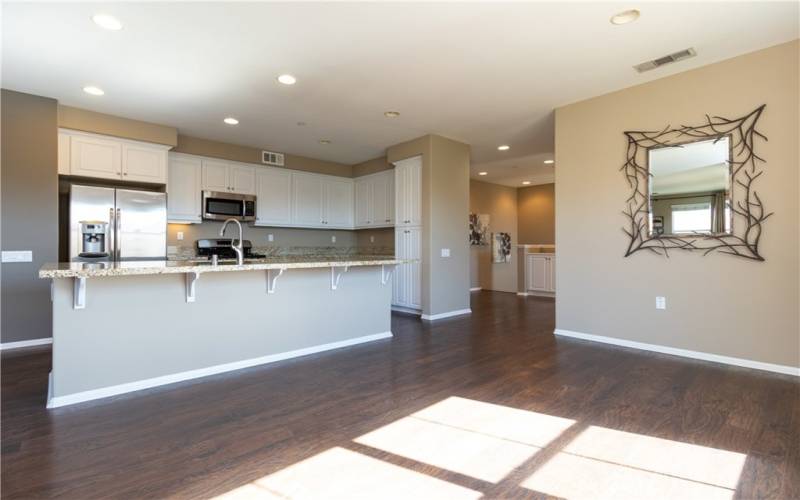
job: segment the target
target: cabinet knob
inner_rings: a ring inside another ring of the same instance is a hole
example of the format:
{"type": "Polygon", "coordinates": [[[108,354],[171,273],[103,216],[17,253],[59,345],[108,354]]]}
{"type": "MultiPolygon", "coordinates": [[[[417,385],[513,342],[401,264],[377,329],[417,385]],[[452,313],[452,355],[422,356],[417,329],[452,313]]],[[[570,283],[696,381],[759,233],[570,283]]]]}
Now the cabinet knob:
{"type": "Polygon", "coordinates": [[[129,173],[125,172],[124,171],[123,176],[127,176],[128,174],[129,173]]]}

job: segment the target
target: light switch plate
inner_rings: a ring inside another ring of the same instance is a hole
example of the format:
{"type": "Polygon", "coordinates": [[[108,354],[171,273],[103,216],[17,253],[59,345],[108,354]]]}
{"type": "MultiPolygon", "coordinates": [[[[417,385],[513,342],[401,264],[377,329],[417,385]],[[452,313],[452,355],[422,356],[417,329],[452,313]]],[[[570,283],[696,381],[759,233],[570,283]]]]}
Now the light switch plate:
{"type": "Polygon", "coordinates": [[[11,263],[32,262],[32,251],[2,251],[2,263],[11,263]]]}
{"type": "Polygon", "coordinates": [[[176,234],[176,236],[177,240],[182,241],[184,238],[184,234],[182,231],[178,231],[176,234]]]}
{"type": "Polygon", "coordinates": [[[336,243],[336,236],[334,235],[335,236],[331,236],[331,241],[332,243],[336,243]]]}
{"type": "Polygon", "coordinates": [[[657,296],[656,299],[656,309],[666,310],[666,298],[662,296],[657,296]]]}
{"type": "Polygon", "coordinates": [[[449,258],[450,256],[450,249],[448,248],[442,248],[441,251],[441,257],[449,258]]]}
{"type": "Polygon", "coordinates": [[[370,242],[373,243],[375,242],[375,238],[374,236],[370,236],[370,242]]]}
{"type": "Polygon", "coordinates": [[[274,240],[274,235],[270,233],[270,234],[267,235],[267,241],[269,242],[273,242],[274,240]]]}

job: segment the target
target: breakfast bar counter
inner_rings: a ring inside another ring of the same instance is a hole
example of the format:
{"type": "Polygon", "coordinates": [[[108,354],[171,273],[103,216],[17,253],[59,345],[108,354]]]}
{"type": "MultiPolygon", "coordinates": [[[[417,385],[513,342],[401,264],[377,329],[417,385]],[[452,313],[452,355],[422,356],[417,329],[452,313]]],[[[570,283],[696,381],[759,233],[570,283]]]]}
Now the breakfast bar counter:
{"type": "Polygon", "coordinates": [[[402,262],[390,256],[362,255],[322,256],[302,255],[247,260],[242,264],[191,260],[105,263],[64,263],[44,265],[38,277],[52,280],[53,336],[53,361],[47,407],[63,406],[116,395],[391,337],[391,280],[395,265],[402,262]]]}

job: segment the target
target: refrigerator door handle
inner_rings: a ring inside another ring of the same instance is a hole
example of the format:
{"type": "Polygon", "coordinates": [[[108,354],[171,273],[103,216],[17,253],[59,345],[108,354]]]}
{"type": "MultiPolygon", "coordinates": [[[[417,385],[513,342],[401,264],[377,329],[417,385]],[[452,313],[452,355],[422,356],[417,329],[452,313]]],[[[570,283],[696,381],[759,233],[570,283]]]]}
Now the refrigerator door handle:
{"type": "Polygon", "coordinates": [[[109,217],[107,249],[108,256],[111,261],[115,261],[116,249],[116,224],[115,211],[112,206],[109,210],[109,217]]]}
{"type": "Polygon", "coordinates": [[[121,209],[117,207],[116,212],[116,227],[115,231],[116,251],[116,260],[119,261],[121,260],[121,246],[122,238],[120,237],[121,231],[121,209]]]}

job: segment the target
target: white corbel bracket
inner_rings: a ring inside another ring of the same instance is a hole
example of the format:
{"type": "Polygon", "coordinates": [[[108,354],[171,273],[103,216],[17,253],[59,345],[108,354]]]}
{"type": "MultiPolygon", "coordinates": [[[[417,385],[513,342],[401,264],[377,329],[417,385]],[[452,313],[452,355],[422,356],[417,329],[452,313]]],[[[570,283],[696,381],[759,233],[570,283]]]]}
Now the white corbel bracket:
{"type": "Polygon", "coordinates": [[[266,273],[267,273],[267,294],[275,294],[275,288],[277,279],[282,275],[286,268],[280,268],[278,269],[268,269],[266,273]]]}
{"type": "Polygon", "coordinates": [[[199,279],[200,273],[194,271],[186,273],[185,277],[186,281],[186,302],[188,303],[196,301],[196,281],[199,279]]]}
{"type": "Polygon", "coordinates": [[[86,303],[86,277],[77,277],[73,279],[74,283],[73,298],[74,299],[73,306],[74,309],[85,309],[86,303]]]}
{"type": "Polygon", "coordinates": [[[341,276],[349,270],[348,266],[341,266],[337,267],[332,265],[331,270],[331,290],[337,290],[341,276]],[[339,270],[337,274],[337,269],[341,269],[339,270]]]}
{"type": "Polygon", "coordinates": [[[386,285],[392,277],[393,273],[396,268],[396,265],[381,265],[381,284],[386,285]],[[388,266],[388,271],[386,270],[388,266]]]}

